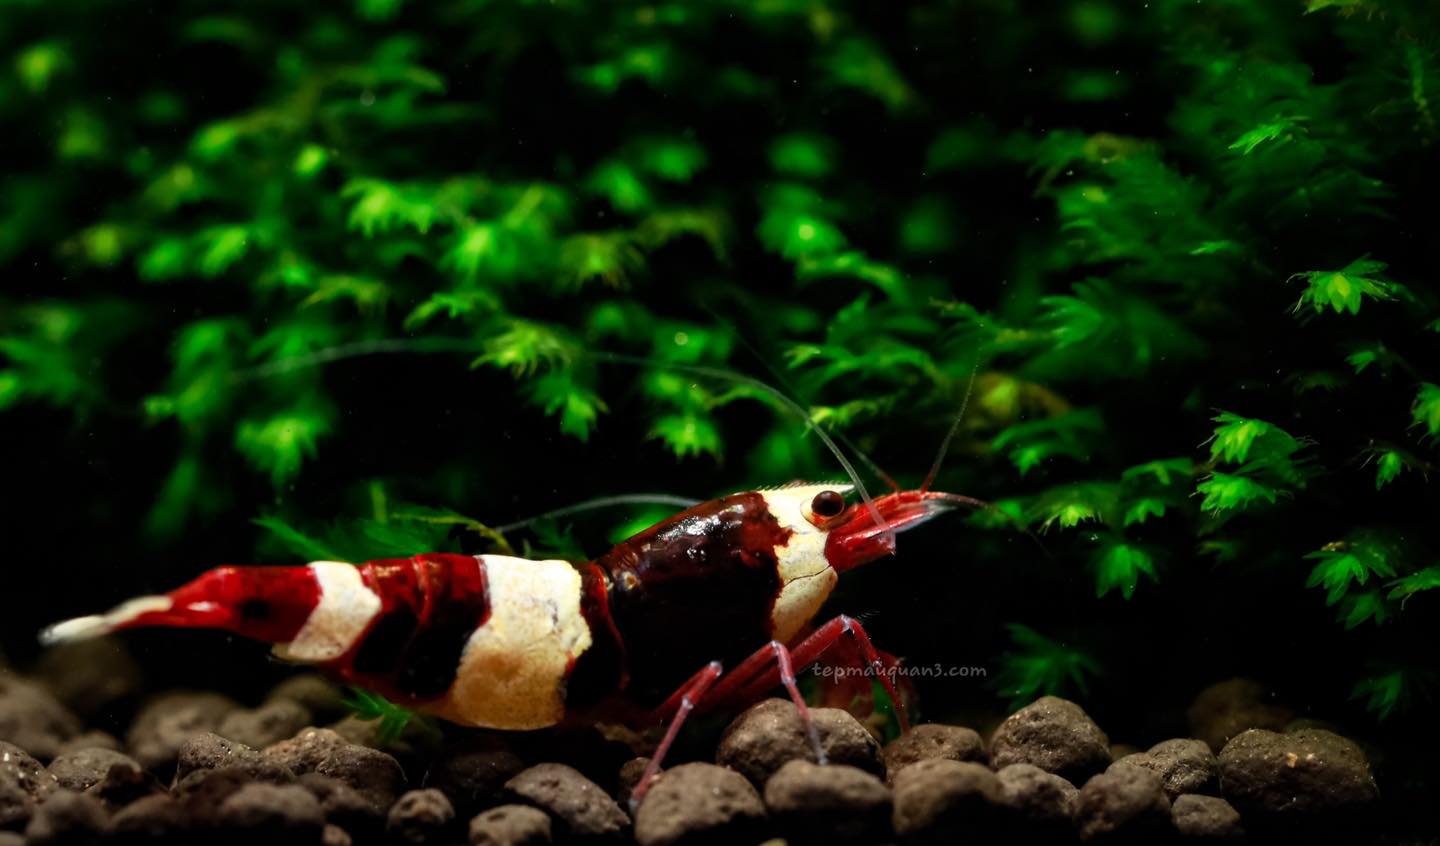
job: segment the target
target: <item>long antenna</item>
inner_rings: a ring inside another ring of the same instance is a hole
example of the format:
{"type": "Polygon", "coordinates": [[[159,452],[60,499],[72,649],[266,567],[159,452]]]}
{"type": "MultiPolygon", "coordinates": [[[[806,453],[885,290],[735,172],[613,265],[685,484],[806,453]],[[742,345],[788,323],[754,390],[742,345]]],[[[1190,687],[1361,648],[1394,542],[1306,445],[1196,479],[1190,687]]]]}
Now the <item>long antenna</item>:
{"type": "MultiPolygon", "coordinates": [[[[699,305],[714,319],[730,328],[733,336],[761,365],[790,397],[799,398],[800,393],[781,371],[738,331],[734,328],[734,324],[707,304],[703,303],[699,305]]],[[[874,475],[895,492],[901,491],[899,484],[850,438],[838,428],[835,432],[836,438],[860,460],[874,475]]]]}
{"type": "Polygon", "coordinates": [[[978,348],[961,405],[940,445],[939,449],[930,469],[925,478],[920,490],[923,492],[928,491],[937,476],[952,441],[962,424],[974,387],[981,361],[982,351],[978,348]]]}
{"type": "Polygon", "coordinates": [[[875,522],[893,542],[893,531],[889,530],[874,501],[852,464],[831,438],[813,419],[807,410],[783,392],[760,380],[727,369],[667,362],[657,362],[646,358],[611,352],[595,351],[586,354],[597,360],[643,367],[658,367],[709,377],[726,379],[758,389],[771,396],[802,419],[833,454],[846,472],[875,522]]]}
{"type": "MultiPolygon", "coordinates": [[[[413,339],[381,339],[349,343],[232,372],[231,382],[242,382],[263,378],[346,359],[380,354],[472,351],[479,346],[477,342],[450,338],[417,338],[413,339]]],[[[655,367],[728,380],[755,388],[769,395],[802,419],[832,453],[850,478],[867,509],[878,526],[886,525],[867,488],[849,460],[830,437],[815,422],[808,411],[783,392],[758,379],[720,368],[657,361],[641,357],[601,351],[586,351],[585,355],[597,360],[639,367],[655,367]]],[[[886,528],[885,533],[893,539],[893,533],[886,528]]]]}
{"type": "Polygon", "coordinates": [[[689,509],[701,501],[668,494],[657,493],[653,494],[640,493],[605,496],[594,498],[562,507],[507,524],[495,527],[495,531],[503,534],[532,525],[543,520],[601,508],[622,505],[663,505],[689,509]]]}
{"type": "Polygon", "coordinates": [[[376,355],[404,353],[408,354],[473,352],[484,348],[478,341],[444,337],[377,339],[351,342],[320,349],[307,354],[285,357],[274,361],[232,371],[229,378],[232,383],[242,383],[348,359],[376,355]]]}

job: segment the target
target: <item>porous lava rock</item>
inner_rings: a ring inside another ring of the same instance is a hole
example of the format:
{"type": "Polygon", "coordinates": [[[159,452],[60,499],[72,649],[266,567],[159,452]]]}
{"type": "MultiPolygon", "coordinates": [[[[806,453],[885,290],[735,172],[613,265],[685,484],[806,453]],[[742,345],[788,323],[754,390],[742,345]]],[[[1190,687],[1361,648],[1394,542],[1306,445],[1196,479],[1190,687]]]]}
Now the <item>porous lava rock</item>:
{"type": "Polygon", "coordinates": [[[502,795],[504,783],[525,768],[525,763],[504,739],[489,733],[475,733],[444,749],[430,767],[426,784],[443,791],[453,803],[461,816],[470,817],[502,795]]]}
{"type": "Polygon", "coordinates": [[[59,789],[56,779],[32,756],[19,747],[7,742],[0,741],[0,830],[7,829],[22,830],[28,823],[37,805],[59,789]]]}
{"type": "Polygon", "coordinates": [[[635,786],[639,783],[649,765],[650,759],[642,756],[628,760],[620,767],[616,777],[617,788],[614,795],[617,802],[623,806],[628,804],[635,786]]]}
{"type": "Polygon", "coordinates": [[[319,803],[311,793],[298,785],[280,785],[256,782],[242,786],[222,801],[215,815],[215,823],[234,839],[234,835],[242,833],[246,843],[314,844],[318,839],[326,822],[319,803]]]}
{"type": "Polygon", "coordinates": [[[60,790],[37,807],[25,830],[26,846],[93,846],[101,842],[109,829],[109,814],[103,803],[94,797],[67,790],[60,790]]]}
{"type": "Polygon", "coordinates": [[[1165,793],[1172,799],[1184,794],[1195,793],[1214,794],[1218,788],[1218,761],[1208,745],[1203,741],[1196,739],[1173,739],[1158,743],[1145,752],[1126,756],[1120,761],[1148,769],[1160,776],[1165,793]]]}
{"type": "Polygon", "coordinates": [[[327,823],[339,827],[358,840],[365,841],[375,839],[383,832],[386,822],[388,809],[379,805],[373,800],[337,778],[310,772],[297,777],[297,783],[312,793],[319,802],[327,823]]]}
{"type": "Polygon", "coordinates": [[[101,779],[88,787],[85,792],[101,801],[111,810],[122,808],[143,797],[165,792],[165,788],[153,774],[138,767],[123,763],[112,764],[101,779]]]}
{"type": "Polygon", "coordinates": [[[182,743],[176,754],[176,771],[172,789],[182,790],[209,771],[229,769],[244,773],[251,780],[275,783],[287,783],[295,779],[294,772],[245,744],[233,741],[210,732],[193,735],[182,743]]]}
{"type": "Polygon", "coordinates": [[[638,810],[635,825],[635,835],[639,846],[715,846],[756,841],[766,816],[765,806],[752,784],[732,769],[696,761],[668,769],[654,781],[638,810]]]}
{"type": "Polygon", "coordinates": [[[974,839],[982,840],[994,836],[1004,818],[1003,788],[997,775],[982,764],[936,758],[919,761],[902,769],[894,778],[892,823],[895,832],[903,842],[914,844],[945,844],[974,839]]]}
{"type": "Polygon", "coordinates": [[[881,841],[888,834],[892,807],[892,792],[878,777],[863,770],[845,765],[819,765],[806,761],[789,761],[765,783],[763,798],[773,821],[789,843],[869,843],[881,841]]]}
{"type": "Polygon", "coordinates": [[[935,758],[984,763],[987,759],[984,743],[978,732],[968,727],[932,723],[916,726],[886,745],[882,751],[887,781],[892,782],[895,774],[905,767],[918,761],[935,758]]]}
{"type": "Polygon", "coordinates": [[[0,674],[0,742],[12,743],[37,759],[48,760],[58,754],[66,741],[80,733],[81,725],[79,718],[42,686],[11,675],[0,674]]]}
{"type": "Polygon", "coordinates": [[[99,748],[115,751],[124,751],[121,742],[113,735],[107,732],[98,730],[89,730],[81,733],[67,740],[61,745],[59,754],[65,754],[79,750],[99,748]]]}
{"type": "Polygon", "coordinates": [[[47,769],[61,788],[73,791],[84,791],[103,780],[109,773],[112,766],[120,766],[138,772],[142,770],[138,762],[123,753],[103,748],[88,748],[63,753],[52,760],[47,769]]]}
{"type": "Polygon", "coordinates": [[[353,846],[355,840],[344,828],[326,822],[322,830],[320,841],[320,846],[353,846]]]}
{"type": "Polygon", "coordinates": [[[402,795],[390,809],[387,817],[386,830],[391,842],[408,846],[422,846],[427,843],[444,841],[448,832],[454,825],[456,818],[455,808],[443,792],[432,788],[409,791],[402,795]]]}
{"type": "Polygon", "coordinates": [[[513,795],[547,812],[562,825],[564,832],[577,837],[614,837],[629,827],[630,819],[603,789],[574,768],[559,763],[543,763],[522,771],[507,781],[504,787],[513,795]]]}
{"type": "Polygon", "coordinates": [[[1247,817],[1252,814],[1277,819],[1344,815],[1360,811],[1378,798],[1378,790],[1365,755],[1356,743],[1335,733],[1318,729],[1305,729],[1285,734],[1254,728],[1233,738],[1219,754],[1220,784],[1221,794],[1247,817]]]}
{"type": "Polygon", "coordinates": [[[36,678],[71,710],[84,717],[93,717],[105,711],[132,705],[141,688],[142,676],[139,666],[118,637],[99,637],[66,642],[47,649],[40,657],[34,669],[36,678]]]}
{"type": "Polygon", "coordinates": [[[534,807],[516,804],[505,804],[490,809],[475,816],[469,823],[469,841],[472,846],[547,846],[553,842],[552,825],[549,815],[534,807]]]}
{"type": "Polygon", "coordinates": [[[176,691],[153,698],[141,708],[126,734],[126,747],[132,757],[148,770],[166,770],[175,762],[180,748],[185,741],[198,734],[215,731],[228,714],[238,709],[239,705],[227,697],[212,693],[176,691]]]}
{"type": "Polygon", "coordinates": [[[181,802],[188,825],[199,829],[220,829],[229,824],[218,818],[219,808],[230,796],[251,785],[264,783],[254,781],[250,772],[242,768],[221,767],[216,769],[197,770],[178,783],[170,794],[181,802]]]}
{"type": "Polygon", "coordinates": [[[289,699],[277,699],[254,709],[244,709],[231,712],[222,720],[215,733],[222,737],[259,749],[292,737],[302,729],[313,723],[313,715],[304,705],[289,699]]]}
{"type": "Polygon", "coordinates": [[[1002,789],[1000,800],[1012,813],[1011,827],[1020,833],[1056,838],[1069,832],[1079,791],[1072,783],[1057,775],[1045,771],[1031,764],[1020,763],[1007,766],[996,772],[1002,789]]]}
{"type": "Polygon", "coordinates": [[[1151,843],[1162,838],[1171,826],[1171,807],[1159,776],[1145,768],[1117,762],[1104,772],[1089,779],[1080,789],[1076,802],[1074,817],[1077,832],[1082,842],[1109,843],[1151,843]]]}
{"type": "Polygon", "coordinates": [[[1244,678],[1233,678],[1212,685],[1201,691],[1192,702],[1186,713],[1192,735],[1208,744],[1213,752],[1218,753],[1230,739],[1249,729],[1256,728],[1279,732],[1294,718],[1294,711],[1275,700],[1274,696],[1258,681],[1244,678]]]}
{"type": "Polygon", "coordinates": [[[1009,716],[995,730],[990,743],[990,764],[997,770],[1016,763],[1028,763],[1077,783],[1107,767],[1111,762],[1108,737],[1077,704],[1054,696],[1045,696],[1009,716]]]}
{"type": "MultiPolygon", "coordinates": [[[[716,754],[716,762],[741,773],[759,788],[787,762],[796,759],[817,763],[815,751],[796,706],[789,700],[771,698],[756,704],[740,714],[723,733],[716,754]]],[[[855,717],[844,710],[832,708],[812,708],[809,712],[828,762],[853,766],[878,775],[884,772],[879,744],[855,717]]]]}
{"type": "Polygon", "coordinates": [[[137,846],[173,842],[188,829],[188,817],[180,802],[166,794],[156,794],[133,801],[115,813],[111,820],[111,839],[118,843],[137,846]]]}
{"type": "Polygon", "coordinates": [[[388,808],[405,788],[406,782],[404,772],[394,757],[377,750],[351,743],[330,729],[307,728],[292,738],[266,748],[261,754],[296,774],[317,773],[336,778],[353,788],[377,806],[388,808]]]}
{"type": "Polygon", "coordinates": [[[1220,797],[1197,794],[1184,794],[1175,799],[1172,806],[1172,821],[1176,831],[1186,842],[1201,843],[1233,843],[1246,839],[1240,815],[1230,803],[1220,797]]]}
{"type": "Polygon", "coordinates": [[[328,720],[338,718],[346,714],[343,691],[323,676],[313,673],[301,673],[286,679],[272,688],[265,702],[291,701],[299,704],[312,714],[315,720],[328,720]]]}

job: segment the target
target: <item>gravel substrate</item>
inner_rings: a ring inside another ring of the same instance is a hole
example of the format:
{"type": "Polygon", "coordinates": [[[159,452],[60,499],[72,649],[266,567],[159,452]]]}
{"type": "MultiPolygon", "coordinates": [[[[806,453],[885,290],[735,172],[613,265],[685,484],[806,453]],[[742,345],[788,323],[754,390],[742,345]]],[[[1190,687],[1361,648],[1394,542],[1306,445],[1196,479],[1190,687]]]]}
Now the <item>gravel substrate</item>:
{"type": "Polygon", "coordinates": [[[1193,738],[1175,738],[1123,755],[1076,703],[1044,697],[1006,718],[988,737],[962,726],[923,724],[883,748],[850,714],[829,708],[813,711],[829,764],[818,765],[792,703],[766,699],[738,716],[723,733],[712,762],[677,762],[660,776],[632,819],[627,798],[645,763],[623,745],[590,735],[516,735],[454,731],[439,744],[375,748],[370,727],[343,718],[336,689],[313,675],[281,684],[252,709],[213,693],[168,692],[139,703],[122,739],[86,728],[86,719],[135,695],[138,686],[69,671],[57,685],[53,659],[35,679],[0,674],[0,846],[51,844],[415,844],[638,844],[1021,843],[1218,843],[1336,839],[1366,831],[1380,797],[1363,750],[1354,742],[1322,728],[1282,725],[1292,715],[1258,700],[1254,684],[1236,680],[1204,691],[1191,710],[1193,738]]]}

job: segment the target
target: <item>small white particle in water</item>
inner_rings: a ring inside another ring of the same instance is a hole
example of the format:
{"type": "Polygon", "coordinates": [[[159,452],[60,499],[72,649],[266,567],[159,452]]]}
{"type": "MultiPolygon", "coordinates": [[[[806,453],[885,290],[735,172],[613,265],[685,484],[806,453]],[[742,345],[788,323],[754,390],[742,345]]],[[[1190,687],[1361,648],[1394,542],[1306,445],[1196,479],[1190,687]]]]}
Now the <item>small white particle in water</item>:
{"type": "Polygon", "coordinates": [[[675,334],[673,339],[675,344],[681,346],[687,345],[689,340],[688,335],[682,331],[677,331],[675,334]]]}
{"type": "Polygon", "coordinates": [[[375,96],[372,91],[366,90],[360,96],[360,102],[362,106],[368,107],[373,105],[375,101],[375,96]]]}

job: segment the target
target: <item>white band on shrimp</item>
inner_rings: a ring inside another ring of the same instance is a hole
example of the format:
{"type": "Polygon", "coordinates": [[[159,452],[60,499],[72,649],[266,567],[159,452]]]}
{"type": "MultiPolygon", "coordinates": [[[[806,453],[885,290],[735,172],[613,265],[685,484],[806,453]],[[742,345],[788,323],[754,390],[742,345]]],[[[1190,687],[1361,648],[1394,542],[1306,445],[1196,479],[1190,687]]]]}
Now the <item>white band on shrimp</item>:
{"type": "Polygon", "coordinates": [[[364,584],[359,568],[349,563],[321,561],[309,564],[320,590],[318,602],[295,638],[289,644],[277,644],[272,651],[286,661],[321,663],[339,658],[346,653],[365,632],[382,607],[381,599],[364,584]]]}

